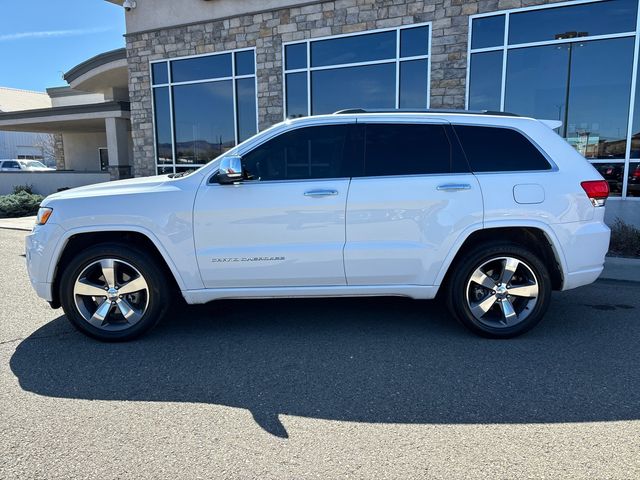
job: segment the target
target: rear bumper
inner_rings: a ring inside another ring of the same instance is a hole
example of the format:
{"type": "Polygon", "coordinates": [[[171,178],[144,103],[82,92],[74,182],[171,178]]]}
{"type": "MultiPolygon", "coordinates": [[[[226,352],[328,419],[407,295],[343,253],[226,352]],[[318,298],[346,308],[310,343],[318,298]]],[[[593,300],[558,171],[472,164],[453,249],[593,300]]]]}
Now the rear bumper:
{"type": "Polygon", "coordinates": [[[598,278],[604,268],[605,257],[609,247],[610,235],[610,229],[603,221],[597,220],[590,222],[584,222],[552,225],[554,232],[560,243],[564,256],[566,268],[564,272],[564,278],[562,290],[567,290],[592,283],[598,278]]]}

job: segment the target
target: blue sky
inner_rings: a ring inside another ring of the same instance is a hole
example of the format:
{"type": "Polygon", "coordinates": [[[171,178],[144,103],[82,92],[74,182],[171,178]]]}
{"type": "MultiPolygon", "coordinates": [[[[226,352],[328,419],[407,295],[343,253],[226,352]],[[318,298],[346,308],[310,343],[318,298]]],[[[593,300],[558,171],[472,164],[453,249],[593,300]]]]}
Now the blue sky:
{"type": "Polygon", "coordinates": [[[0,86],[42,91],[49,87],[67,85],[62,78],[62,74],[83,61],[97,54],[125,46],[123,35],[125,31],[124,12],[120,6],[101,0],[3,0],[0,18],[0,57],[2,64],[0,71],[0,86]]]}

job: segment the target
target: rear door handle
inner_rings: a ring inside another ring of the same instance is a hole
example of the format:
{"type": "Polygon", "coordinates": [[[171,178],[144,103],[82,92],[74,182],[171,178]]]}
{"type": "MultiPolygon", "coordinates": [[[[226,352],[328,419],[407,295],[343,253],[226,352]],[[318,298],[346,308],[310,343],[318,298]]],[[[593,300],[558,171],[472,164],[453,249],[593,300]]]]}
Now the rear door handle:
{"type": "Polygon", "coordinates": [[[472,189],[470,184],[443,184],[437,186],[437,190],[442,191],[451,191],[468,190],[472,189]]]}
{"type": "Polygon", "coordinates": [[[338,191],[336,190],[312,190],[304,192],[304,195],[310,197],[318,197],[333,196],[338,195],[338,191]]]}

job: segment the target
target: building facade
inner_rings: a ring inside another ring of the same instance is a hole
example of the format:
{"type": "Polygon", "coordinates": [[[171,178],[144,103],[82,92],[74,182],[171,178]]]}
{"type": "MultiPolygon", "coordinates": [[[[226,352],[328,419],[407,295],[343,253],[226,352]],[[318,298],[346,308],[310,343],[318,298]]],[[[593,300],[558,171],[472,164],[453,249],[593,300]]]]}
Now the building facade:
{"type": "MultiPolygon", "coordinates": [[[[636,95],[638,60],[638,0],[578,0],[557,2],[546,0],[336,0],[332,1],[256,0],[137,0],[135,7],[126,12],[127,30],[126,38],[133,145],[133,173],[137,176],[180,171],[201,165],[247,137],[288,117],[326,113],[345,108],[447,108],[499,110],[564,122],[557,132],[590,160],[609,181],[613,197],[632,200],[640,197],[640,95],[636,95]]],[[[640,210],[636,202],[619,202],[622,209],[640,210]]]]}

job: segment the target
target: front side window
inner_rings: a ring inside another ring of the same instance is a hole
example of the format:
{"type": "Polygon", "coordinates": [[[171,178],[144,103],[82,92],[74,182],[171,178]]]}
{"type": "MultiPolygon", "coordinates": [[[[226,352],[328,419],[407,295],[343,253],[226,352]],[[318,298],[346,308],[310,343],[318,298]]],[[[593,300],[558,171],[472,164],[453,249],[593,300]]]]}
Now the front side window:
{"type": "Polygon", "coordinates": [[[293,43],[285,45],[284,73],[285,85],[285,114],[287,118],[331,113],[345,108],[382,109],[403,108],[427,108],[429,102],[428,93],[429,87],[430,25],[411,25],[395,29],[293,43]]]}
{"type": "Polygon", "coordinates": [[[192,170],[205,164],[257,132],[255,58],[254,49],[156,62],[151,64],[151,73],[154,114],[154,126],[157,172],[161,174],[192,170]]]}
{"type": "Polygon", "coordinates": [[[434,174],[449,173],[451,169],[451,146],[443,125],[416,124],[370,124],[366,126],[365,155],[365,176],[409,175],[422,174],[434,174]]]}
{"type": "Polygon", "coordinates": [[[293,180],[339,178],[351,176],[350,167],[350,156],[347,152],[348,135],[351,129],[350,125],[330,125],[323,126],[300,128],[280,135],[266,142],[243,156],[243,168],[246,180],[268,181],[277,180],[293,180]]]}
{"type": "Polygon", "coordinates": [[[458,125],[454,127],[470,166],[472,172],[500,172],[550,170],[551,166],[542,153],[521,133],[512,129],[496,127],[470,126],[458,125]]]}

